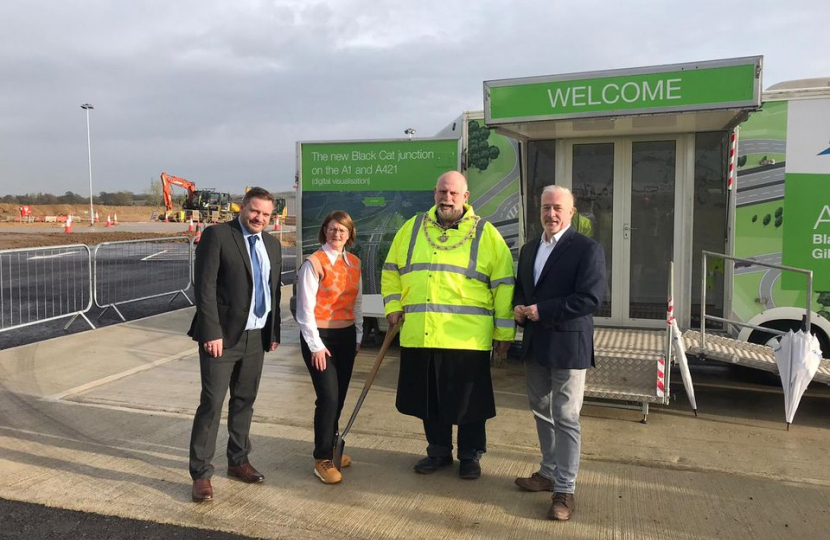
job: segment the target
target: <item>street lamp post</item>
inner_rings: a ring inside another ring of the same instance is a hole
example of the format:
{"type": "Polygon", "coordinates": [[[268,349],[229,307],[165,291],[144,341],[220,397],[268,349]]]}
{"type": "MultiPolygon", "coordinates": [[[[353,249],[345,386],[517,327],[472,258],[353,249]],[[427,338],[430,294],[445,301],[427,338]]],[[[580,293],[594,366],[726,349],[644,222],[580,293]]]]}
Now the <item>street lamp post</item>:
{"type": "Polygon", "coordinates": [[[81,104],[81,108],[85,110],[86,114],[87,131],[88,139],[88,154],[89,178],[90,216],[90,227],[94,225],[95,221],[93,205],[92,177],[91,154],[91,139],[90,134],[89,111],[94,108],[90,103],[81,104]]]}

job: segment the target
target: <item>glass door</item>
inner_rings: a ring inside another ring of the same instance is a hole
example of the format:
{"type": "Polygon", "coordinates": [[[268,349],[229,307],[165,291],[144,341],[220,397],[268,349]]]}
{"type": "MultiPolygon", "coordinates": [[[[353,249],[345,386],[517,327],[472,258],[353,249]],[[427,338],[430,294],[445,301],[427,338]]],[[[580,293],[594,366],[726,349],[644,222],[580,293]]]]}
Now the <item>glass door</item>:
{"type": "Polygon", "coordinates": [[[614,142],[592,142],[573,144],[568,150],[569,162],[566,167],[571,173],[571,188],[576,200],[576,211],[571,225],[579,232],[596,240],[604,248],[606,260],[607,289],[603,304],[596,313],[595,317],[606,319],[610,322],[619,322],[619,315],[615,316],[614,311],[617,302],[613,293],[617,282],[613,272],[616,252],[614,239],[615,221],[615,179],[619,176],[616,172],[616,160],[619,154],[614,142]]]}
{"type": "Polygon", "coordinates": [[[577,212],[571,224],[579,231],[593,238],[603,246],[606,256],[608,284],[605,301],[596,314],[597,322],[631,327],[659,327],[665,324],[669,269],[676,245],[676,208],[680,201],[676,187],[680,185],[684,139],[672,136],[657,136],[649,138],[627,138],[576,140],[564,141],[562,152],[564,175],[562,184],[571,188],[575,196],[577,212]]]}
{"type": "Polygon", "coordinates": [[[673,258],[675,234],[675,217],[676,189],[678,174],[678,140],[671,138],[670,139],[636,140],[631,142],[630,164],[627,168],[627,219],[622,229],[623,241],[628,257],[628,280],[625,321],[642,326],[652,326],[648,322],[656,321],[658,325],[665,322],[668,295],[670,262],[673,258]]]}

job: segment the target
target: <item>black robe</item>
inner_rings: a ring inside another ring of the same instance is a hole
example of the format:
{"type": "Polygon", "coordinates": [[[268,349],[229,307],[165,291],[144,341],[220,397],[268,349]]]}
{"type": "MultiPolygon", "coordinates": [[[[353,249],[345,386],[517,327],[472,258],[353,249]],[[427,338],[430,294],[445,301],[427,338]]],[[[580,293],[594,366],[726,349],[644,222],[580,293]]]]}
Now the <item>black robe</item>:
{"type": "Polygon", "coordinates": [[[401,347],[400,366],[396,406],[400,413],[424,419],[429,418],[429,405],[431,401],[437,407],[440,419],[443,423],[454,424],[477,423],[496,416],[493,388],[490,370],[490,351],[401,347]],[[434,388],[430,387],[430,365],[434,373],[434,388]]]}

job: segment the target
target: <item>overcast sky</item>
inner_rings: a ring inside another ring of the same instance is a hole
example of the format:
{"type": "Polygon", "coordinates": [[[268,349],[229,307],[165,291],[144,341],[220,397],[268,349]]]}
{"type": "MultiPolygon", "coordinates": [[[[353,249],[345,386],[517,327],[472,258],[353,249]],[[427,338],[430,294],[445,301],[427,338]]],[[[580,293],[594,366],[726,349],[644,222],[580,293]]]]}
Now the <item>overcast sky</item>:
{"type": "Polygon", "coordinates": [[[88,192],[86,120],[80,105],[88,101],[96,108],[90,113],[94,191],[146,191],[162,170],[188,179],[200,186],[241,193],[246,185],[259,185],[275,191],[290,189],[295,176],[295,141],[404,137],[403,129],[413,127],[419,136],[431,136],[465,110],[481,110],[483,80],[643,66],[764,54],[764,87],[786,80],[830,76],[830,3],[824,1],[573,1],[333,0],[328,1],[186,0],[3,0],[0,9],[0,194],[88,192]]]}

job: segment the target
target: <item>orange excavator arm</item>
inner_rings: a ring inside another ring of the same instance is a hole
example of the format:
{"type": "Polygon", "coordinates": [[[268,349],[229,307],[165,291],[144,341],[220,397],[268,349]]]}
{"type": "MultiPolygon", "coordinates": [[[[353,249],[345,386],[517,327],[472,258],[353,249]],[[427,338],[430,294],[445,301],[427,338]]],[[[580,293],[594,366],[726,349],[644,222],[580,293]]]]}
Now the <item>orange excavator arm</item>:
{"type": "Polygon", "coordinates": [[[164,204],[168,212],[173,210],[173,203],[172,199],[171,186],[174,185],[184,188],[188,191],[188,196],[191,196],[197,189],[195,184],[182,178],[170,175],[164,172],[162,172],[160,176],[162,185],[164,204]]]}

